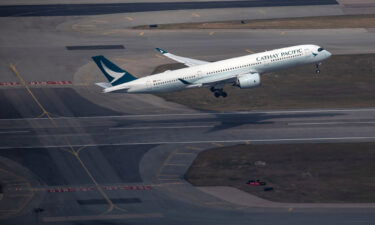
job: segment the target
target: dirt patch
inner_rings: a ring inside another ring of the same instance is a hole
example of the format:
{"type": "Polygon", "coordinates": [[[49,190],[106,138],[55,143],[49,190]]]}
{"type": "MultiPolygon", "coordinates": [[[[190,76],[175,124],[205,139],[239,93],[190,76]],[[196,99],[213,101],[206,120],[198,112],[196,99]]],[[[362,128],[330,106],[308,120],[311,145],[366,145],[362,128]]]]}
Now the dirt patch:
{"type": "Polygon", "coordinates": [[[375,15],[344,15],[342,16],[332,16],[314,17],[292,18],[276,19],[254,20],[230,21],[217,22],[195,23],[167,24],[162,24],[155,27],[146,26],[146,25],[134,27],[133,29],[307,29],[305,28],[313,29],[346,28],[375,28],[375,15]]]}
{"type": "MultiPolygon", "coordinates": [[[[347,107],[375,107],[375,54],[365,54],[363,55],[347,55],[333,56],[329,59],[323,62],[321,74],[316,75],[314,65],[307,65],[262,75],[262,86],[252,89],[242,89],[228,85],[224,88],[228,94],[228,98],[215,98],[208,88],[191,89],[178,92],[158,94],[158,96],[170,101],[185,105],[189,107],[201,110],[226,111],[239,110],[274,109],[318,108],[347,107]]],[[[171,64],[170,66],[164,65],[156,69],[159,72],[168,69],[183,68],[182,64],[171,64]]]]}
{"type": "Polygon", "coordinates": [[[211,149],[200,153],[186,174],[186,179],[195,186],[231,186],[269,200],[281,202],[335,202],[339,203],[348,202],[366,203],[375,202],[375,178],[374,174],[375,166],[375,143],[335,143],[331,144],[289,144],[267,145],[242,145],[211,149]],[[266,181],[268,186],[274,187],[274,191],[265,192],[262,187],[257,187],[246,185],[247,180],[256,178],[266,181]],[[257,161],[266,162],[265,166],[257,161]]]}

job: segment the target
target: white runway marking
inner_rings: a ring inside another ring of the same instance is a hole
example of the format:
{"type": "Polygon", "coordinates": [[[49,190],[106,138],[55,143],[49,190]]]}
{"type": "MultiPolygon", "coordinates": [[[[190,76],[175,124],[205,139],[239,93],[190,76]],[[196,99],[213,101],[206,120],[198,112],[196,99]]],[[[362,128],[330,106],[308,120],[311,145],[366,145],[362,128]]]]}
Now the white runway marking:
{"type": "Polygon", "coordinates": [[[11,146],[1,146],[0,149],[12,149],[21,148],[25,149],[40,148],[54,148],[75,147],[79,147],[84,146],[88,147],[105,146],[115,146],[138,145],[150,145],[173,144],[195,144],[214,143],[212,142],[219,143],[262,143],[285,142],[289,142],[312,141],[349,141],[362,140],[364,141],[375,140],[375,136],[371,137],[336,137],[304,138],[290,138],[268,139],[258,139],[236,140],[214,140],[180,141],[172,141],[150,142],[128,142],[108,144],[82,144],[60,145],[51,145],[29,146],[17,146],[19,147],[11,146]]]}
{"type": "Polygon", "coordinates": [[[207,128],[214,127],[213,125],[205,126],[201,125],[203,126],[172,126],[154,127],[121,127],[109,128],[109,130],[132,130],[139,129],[137,130],[144,129],[184,129],[201,128],[207,128]]]}

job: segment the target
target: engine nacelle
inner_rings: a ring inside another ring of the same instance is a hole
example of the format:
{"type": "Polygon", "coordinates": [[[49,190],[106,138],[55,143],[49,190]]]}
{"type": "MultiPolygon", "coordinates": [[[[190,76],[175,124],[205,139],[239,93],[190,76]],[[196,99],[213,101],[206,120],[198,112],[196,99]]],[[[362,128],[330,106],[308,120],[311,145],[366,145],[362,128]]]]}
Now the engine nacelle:
{"type": "Polygon", "coordinates": [[[253,88],[259,86],[261,83],[260,75],[257,73],[253,73],[251,74],[244,74],[240,76],[238,76],[236,84],[239,87],[243,89],[246,88],[253,88]]]}

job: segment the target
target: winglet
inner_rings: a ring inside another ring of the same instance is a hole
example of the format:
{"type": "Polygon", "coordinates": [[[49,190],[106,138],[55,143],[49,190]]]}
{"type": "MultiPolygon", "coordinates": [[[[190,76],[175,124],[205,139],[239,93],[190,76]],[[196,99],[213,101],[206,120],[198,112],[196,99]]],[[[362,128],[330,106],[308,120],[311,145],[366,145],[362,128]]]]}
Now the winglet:
{"type": "Polygon", "coordinates": [[[179,78],[177,79],[183,83],[183,84],[188,85],[193,84],[183,79],[179,78]]]}
{"type": "Polygon", "coordinates": [[[154,48],[162,54],[165,54],[169,52],[160,48],[154,48]]]}

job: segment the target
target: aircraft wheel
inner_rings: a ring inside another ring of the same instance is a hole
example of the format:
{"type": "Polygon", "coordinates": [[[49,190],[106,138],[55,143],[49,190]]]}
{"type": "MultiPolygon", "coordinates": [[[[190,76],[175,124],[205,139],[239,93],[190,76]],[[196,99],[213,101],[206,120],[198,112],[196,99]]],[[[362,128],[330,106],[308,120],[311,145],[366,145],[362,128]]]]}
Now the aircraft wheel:
{"type": "Polygon", "coordinates": [[[221,93],[219,92],[215,92],[214,95],[217,99],[218,98],[221,96],[221,93]]]}
{"type": "Polygon", "coordinates": [[[221,95],[222,97],[226,98],[227,97],[227,93],[226,92],[222,92],[221,95]]]}
{"type": "Polygon", "coordinates": [[[321,71],[318,69],[317,71],[316,69],[316,74],[320,74],[321,71]]]}
{"type": "Polygon", "coordinates": [[[210,90],[211,92],[215,92],[217,90],[213,87],[211,87],[210,90]]]}

